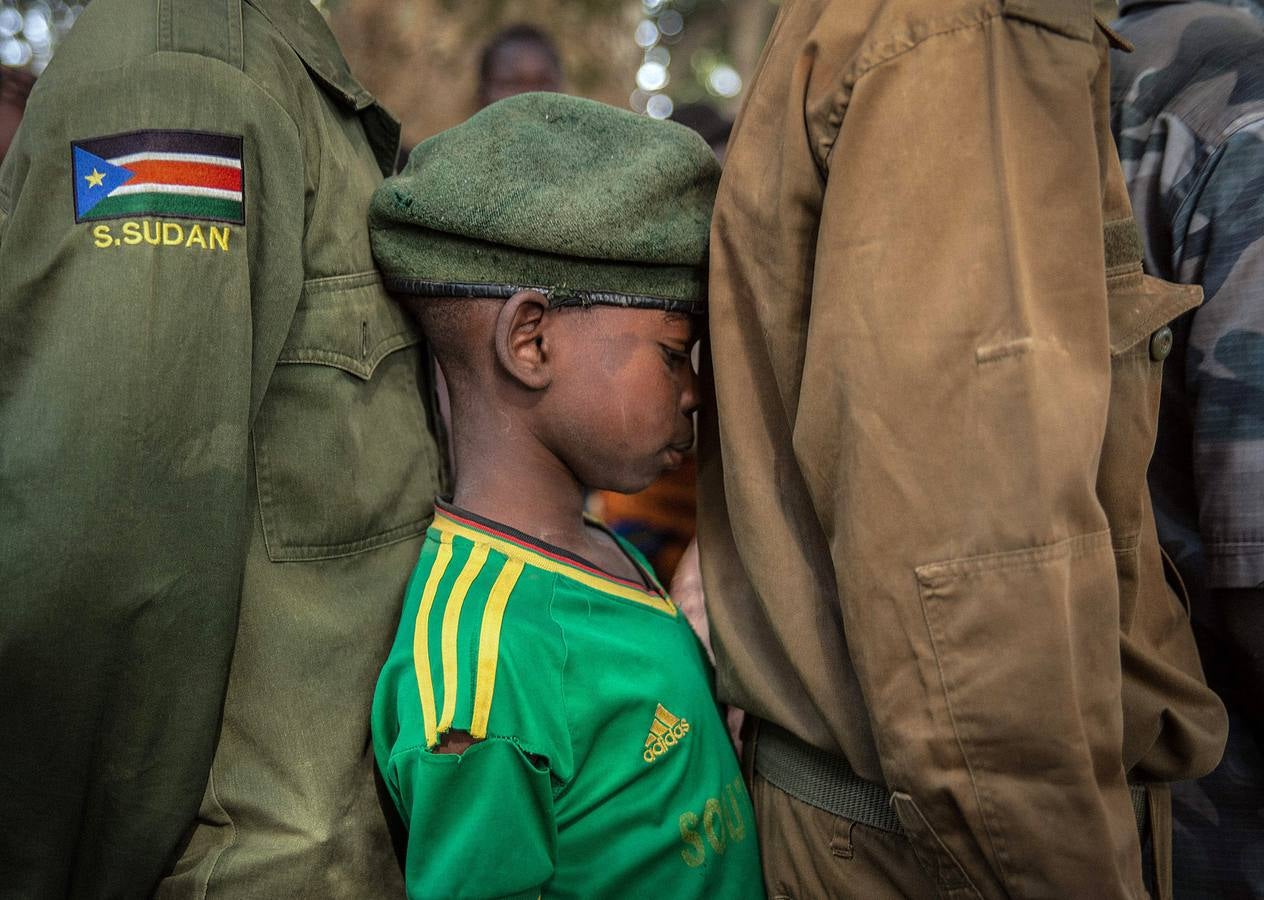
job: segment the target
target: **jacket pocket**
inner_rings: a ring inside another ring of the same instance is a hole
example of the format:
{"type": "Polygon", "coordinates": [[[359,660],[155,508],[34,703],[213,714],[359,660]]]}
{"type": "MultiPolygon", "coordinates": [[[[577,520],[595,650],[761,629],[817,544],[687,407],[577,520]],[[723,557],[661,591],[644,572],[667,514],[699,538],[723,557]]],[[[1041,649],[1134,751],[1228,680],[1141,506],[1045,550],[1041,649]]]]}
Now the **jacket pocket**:
{"type": "Polygon", "coordinates": [[[938,836],[909,794],[895,791],[891,797],[891,805],[910,839],[911,844],[922,867],[934,880],[939,890],[939,896],[953,900],[978,900],[981,896],[977,888],[962,868],[956,858],[938,836]]]}
{"type": "Polygon", "coordinates": [[[255,423],[253,438],[261,519],[267,551],[273,561],[318,560],[350,555],[420,534],[428,523],[437,484],[438,454],[428,429],[419,376],[423,361],[418,336],[405,314],[387,295],[376,272],[307,281],[292,325],[255,423]]]}
{"type": "Polygon", "coordinates": [[[1097,483],[1098,495],[1108,518],[1117,549],[1134,545],[1148,515],[1146,472],[1156,439],[1163,361],[1172,348],[1173,333],[1168,323],[1200,302],[1201,290],[1195,286],[1174,284],[1143,274],[1138,261],[1120,273],[1109,275],[1107,282],[1111,368],[1110,406],[1097,483]]]}
{"type": "MultiPolygon", "coordinates": [[[[1061,825],[1076,820],[1083,809],[1099,802],[1096,776],[1119,753],[1119,658],[1114,563],[1108,531],[1100,531],[1040,546],[924,565],[916,569],[920,599],[946,701],[946,710],[978,803],[970,828],[980,837],[988,835],[983,850],[1013,896],[1041,895],[1041,867],[1056,866],[1065,853],[1059,844],[1061,825]]],[[[927,826],[896,802],[897,813],[945,890],[961,889],[960,879],[927,826]],[[916,840],[919,827],[926,836],[916,840]]],[[[1110,840],[1101,822],[1085,822],[1096,840],[1110,840]]]]}
{"type": "MultiPolygon", "coordinates": [[[[1171,283],[1142,273],[1139,265],[1134,269],[1109,277],[1107,287],[1109,300],[1110,340],[1112,357],[1119,357],[1138,347],[1142,339],[1152,337],[1155,332],[1185,312],[1201,304],[1202,290],[1197,286],[1171,283]]],[[[1160,362],[1165,354],[1155,354],[1160,362]]]]}

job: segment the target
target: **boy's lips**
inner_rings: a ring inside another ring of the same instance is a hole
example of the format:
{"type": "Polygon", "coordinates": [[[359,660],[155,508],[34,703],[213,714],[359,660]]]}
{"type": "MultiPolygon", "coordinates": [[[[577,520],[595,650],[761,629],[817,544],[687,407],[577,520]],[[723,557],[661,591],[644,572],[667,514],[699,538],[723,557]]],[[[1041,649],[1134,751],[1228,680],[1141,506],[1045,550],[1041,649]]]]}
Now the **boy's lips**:
{"type": "Polygon", "coordinates": [[[677,442],[670,443],[664,451],[668,461],[669,468],[676,468],[680,466],[684,459],[685,455],[693,445],[692,438],[689,441],[677,442]]]}

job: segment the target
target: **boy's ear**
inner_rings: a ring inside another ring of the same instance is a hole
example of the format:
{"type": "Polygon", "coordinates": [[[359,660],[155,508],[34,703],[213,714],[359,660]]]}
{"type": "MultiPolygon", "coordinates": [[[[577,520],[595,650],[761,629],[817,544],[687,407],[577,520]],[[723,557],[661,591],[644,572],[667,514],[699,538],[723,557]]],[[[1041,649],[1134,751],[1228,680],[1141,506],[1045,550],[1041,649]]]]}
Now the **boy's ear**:
{"type": "Polygon", "coordinates": [[[495,334],[495,347],[498,363],[506,372],[528,389],[542,390],[551,384],[549,334],[549,301],[538,291],[524,290],[516,293],[504,302],[497,316],[495,334]]]}

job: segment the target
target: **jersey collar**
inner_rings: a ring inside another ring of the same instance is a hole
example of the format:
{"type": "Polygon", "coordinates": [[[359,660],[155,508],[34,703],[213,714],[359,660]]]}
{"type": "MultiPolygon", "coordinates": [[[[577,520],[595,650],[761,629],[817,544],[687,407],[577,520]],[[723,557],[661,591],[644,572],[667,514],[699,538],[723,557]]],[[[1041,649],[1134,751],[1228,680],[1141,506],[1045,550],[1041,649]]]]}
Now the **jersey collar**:
{"type": "MultiPolygon", "coordinates": [[[[676,608],[655,576],[630,555],[630,559],[645,580],[642,584],[610,573],[584,558],[505,525],[470,512],[441,499],[435,499],[435,520],[431,527],[442,535],[463,537],[476,542],[487,543],[507,555],[520,558],[538,568],[564,575],[595,589],[643,604],[675,616],[676,608]]],[[[619,540],[599,521],[589,518],[587,522],[611,535],[622,550],[619,540]]]]}

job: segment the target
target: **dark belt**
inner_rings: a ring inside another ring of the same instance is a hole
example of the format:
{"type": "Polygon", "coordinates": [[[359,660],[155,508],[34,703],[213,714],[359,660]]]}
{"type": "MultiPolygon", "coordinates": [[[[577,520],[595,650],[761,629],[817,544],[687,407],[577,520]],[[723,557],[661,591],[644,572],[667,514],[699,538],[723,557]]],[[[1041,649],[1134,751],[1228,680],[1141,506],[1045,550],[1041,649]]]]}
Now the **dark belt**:
{"type": "MultiPolygon", "coordinates": [[[[904,836],[905,832],[890,803],[890,793],[885,786],[869,781],[856,774],[844,759],[809,745],[771,722],[761,721],[756,735],[754,769],[771,784],[798,800],[841,817],[888,832],[904,836]]],[[[1148,818],[1146,790],[1143,785],[1129,784],[1131,799],[1138,833],[1144,836],[1148,818]]]]}

